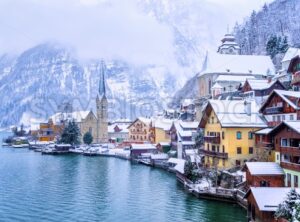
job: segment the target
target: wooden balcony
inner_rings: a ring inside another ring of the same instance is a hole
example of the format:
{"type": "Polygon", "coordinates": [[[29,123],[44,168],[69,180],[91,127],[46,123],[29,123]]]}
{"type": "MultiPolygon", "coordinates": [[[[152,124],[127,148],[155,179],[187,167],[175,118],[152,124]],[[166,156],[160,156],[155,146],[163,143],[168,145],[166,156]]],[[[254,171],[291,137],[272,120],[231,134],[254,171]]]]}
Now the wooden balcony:
{"type": "Polygon", "coordinates": [[[228,153],[223,153],[212,151],[207,150],[203,149],[201,149],[199,150],[200,154],[204,154],[205,156],[214,157],[220,158],[223,159],[228,159],[228,153]]]}
{"type": "Polygon", "coordinates": [[[282,168],[295,171],[300,171],[300,164],[293,163],[289,162],[281,162],[280,164],[282,168]]]}
{"type": "Polygon", "coordinates": [[[274,144],[270,142],[258,142],[255,144],[257,148],[261,149],[265,149],[272,150],[274,149],[274,144]]]}
{"type": "Polygon", "coordinates": [[[267,107],[265,110],[265,114],[278,114],[283,112],[283,107],[281,106],[279,107],[267,107]]]}
{"type": "Polygon", "coordinates": [[[300,147],[280,147],[280,150],[281,154],[289,154],[293,156],[300,156],[300,147]]]}
{"type": "Polygon", "coordinates": [[[220,136],[204,136],[204,141],[208,143],[219,144],[220,144],[220,136]]]}

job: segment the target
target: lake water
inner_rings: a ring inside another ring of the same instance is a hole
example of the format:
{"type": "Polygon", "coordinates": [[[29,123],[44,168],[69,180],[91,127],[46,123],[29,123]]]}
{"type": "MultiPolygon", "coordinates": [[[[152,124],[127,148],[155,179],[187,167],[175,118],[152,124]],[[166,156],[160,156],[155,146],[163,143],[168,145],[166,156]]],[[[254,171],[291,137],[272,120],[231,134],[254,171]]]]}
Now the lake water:
{"type": "Polygon", "coordinates": [[[198,199],[184,191],[174,175],[164,171],[141,165],[133,164],[125,160],[103,157],[89,157],[72,155],[60,156],[49,156],[24,149],[0,148],[0,221],[8,222],[13,221],[105,221],[112,222],[127,221],[134,222],[153,221],[157,222],[170,221],[231,222],[246,221],[246,212],[236,205],[198,199]]]}

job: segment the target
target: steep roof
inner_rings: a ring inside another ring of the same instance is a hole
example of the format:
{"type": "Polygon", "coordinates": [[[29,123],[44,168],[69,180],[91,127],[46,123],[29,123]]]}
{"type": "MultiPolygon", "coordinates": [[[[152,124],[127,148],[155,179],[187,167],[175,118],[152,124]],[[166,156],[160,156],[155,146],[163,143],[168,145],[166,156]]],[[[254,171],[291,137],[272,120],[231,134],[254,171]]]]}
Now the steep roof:
{"type": "Polygon", "coordinates": [[[135,119],[128,127],[128,128],[132,126],[135,122],[140,121],[148,126],[151,124],[152,119],[143,117],[139,117],[135,119]]]}
{"type": "Polygon", "coordinates": [[[284,175],[284,171],[283,170],[278,163],[272,162],[246,162],[246,165],[249,171],[252,175],[284,175]]]}
{"type": "Polygon", "coordinates": [[[298,109],[299,109],[296,104],[292,101],[291,101],[289,97],[298,98],[300,98],[300,92],[296,91],[277,90],[276,90],[273,90],[273,91],[269,96],[262,106],[261,105],[260,111],[262,111],[272,98],[275,94],[276,94],[282,98],[285,101],[292,107],[297,110],[298,109]]]}
{"type": "MultiPolygon", "coordinates": [[[[247,127],[266,128],[267,126],[262,116],[258,112],[258,106],[254,100],[249,103],[251,108],[250,113],[247,113],[247,108],[245,104],[245,101],[241,100],[209,100],[209,102],[205,109],[206,114],[208,111],[209,113],[213,110],[217,117],[222,127],[247,127]]],[[[200,127],[204,127],[207,121],[207,114],[202,117],[200,123],[200,127]]]]}
{"type": "Polygon", "coordinates": [[[173,122],[173,121],[169,119],[158,118],[152,121],[153,126],[152,124],[153,127],[162,129],[166,131],[169,131],[171,129],[173,122]]]}
{"type": "Polygon", "coordinates": [[[269,74],[274,75],[275,69],[270,57],[268,56],[246,55],[234,55],[214,53],[207,53],[203,66],[203,70],[199,74],[199,76],[216,73],[222,74],[226,74],[233,75],[231,74],[248,75],[260,75],[267,76],[269,72],[269,74]]]}
{"type": "Polygon", "coordinates": [[[296,48],[290,47],[285,54],[282,60],[282,62],[289,61],[294,58],[294,57],[298,55],[299,57],[300,55],[300,49],[298,48],[296,48]]]}
{"type": "Polygon", "coordinates": [[[255,130],[255,134],[260,134],[265,135],[269,134],[272,130],[274,128],[267,128],[263,129],[260,130],[256,131],[255,130]]]}
{"type": "Polygon", "coordinates": [[[267,89],[272,86],[273,83],[274,85],[274,82],[269,82],[268,80],[264,79],[248,79],[246,80],[250,86],[252,90],[260,90],[267,89]]]}
{"type": "MultiPolygon", "coordinates": [[[[291,188],[279,187],[251,187],[245,196],[246,197],[248,197],[250,193],[252,193],[258,206],[260,211],[268,211],[272,212],[276,211],[280,203],[283,202],[291,188]]],[[[300,193],[300,189],[296,189],[297,193],[300,193]]]]}
{"type": "Polygon", "coordinates": [[[273,128],[271,132],[269,133],[273,133],[272,134],[282,127],[283,126],[285,125],[286,126],[292,129],[296,132],[300,134],[300,122],[299,120],[297,121],[282,121],[280,124],[273,128]]]}

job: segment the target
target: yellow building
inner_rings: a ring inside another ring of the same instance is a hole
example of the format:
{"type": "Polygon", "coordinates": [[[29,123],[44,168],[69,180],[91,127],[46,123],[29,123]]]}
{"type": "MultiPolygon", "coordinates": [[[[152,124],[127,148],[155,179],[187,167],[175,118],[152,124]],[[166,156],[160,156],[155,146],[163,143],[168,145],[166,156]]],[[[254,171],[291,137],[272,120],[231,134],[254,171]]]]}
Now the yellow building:
{"type": "Polygon", "coordinates": [[[205,164],[209,167],[214,167],[216,166],[221,169],[226,169],[241,165],[245,162],[255,157],[256,154],[254,132],[267,126],[263,119],[258,112],[258,108],[255,102],[247,102],[239,100],[210,100],[207,105],[204,111],[203,116],[200,122],[200,127],[204,129],[204,146],[201,150],[205,157],[205,164]]]}
{"type": "Polygon", "coordinates": [[[158,119],[153,120],[151,126],[152,124],[153,140],[152,142],[156,144],[161,143],[171,143],[170,129],[171,129],[173,122],[172,120],[166,119],[162,119],[158,118],[158,119]]]}
{"type": "Polygon", "coordinates": [[[128,126],[129,134],[129,141],[134,142],[149,142],[152,140],[153,136],[151,125],[151,119],[142,117],[139,117],[132,123],[128,126]]]}

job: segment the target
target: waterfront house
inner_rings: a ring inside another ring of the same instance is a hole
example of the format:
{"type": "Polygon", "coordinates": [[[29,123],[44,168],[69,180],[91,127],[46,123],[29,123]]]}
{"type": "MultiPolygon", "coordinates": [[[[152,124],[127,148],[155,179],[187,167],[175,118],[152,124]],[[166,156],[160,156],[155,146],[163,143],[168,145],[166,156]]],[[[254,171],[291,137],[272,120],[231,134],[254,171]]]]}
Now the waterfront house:
{"type": "Polygon", "coordinates": [[[205,97],[210,98],[212,95],[212,88],[213,84],[220,75],[227,76],[251,76],[257,79],[265,79],[275,74],[275,69],[271,59],[269,56],[245,55],[240,55],[240,51],[239,47],[235,41],[235,37],[231,34],[226,34],[222,40],[222,44],[219,48],[217,53],[207,53],[204,61],[202,67],[202,69],[198,75],[199,97],[205,97]]]}
{"type": "Polygon", "coordinates": [[[291,187],[299,187],[300,171],[300,121],[284,121],[273,129],[270,133],[273,137],[275,148],[275,161],[280,164],[284,171],[286,176],[285,179],[285,185],[291,187]]]}
{"type": "MultiPolygon", "coordinates": [[[[275,219],[274,215],[280,203],[284,201],[287,195],[291,188],[279,187],[251,187],[246,194],[245,197],[248,203],[247,211],[248,221],[255,222],[278,222],[282,220],[275,219]]],[[[297,192],[300,193],[300,189],[296,189],[297,192]]]]}
{"type": "Polygon", "coordinates": [[[267,79],[247,79],[241,90],[244,98],[253,99],[255,99],[258,104],[261,104],[265,102],[272,91],[276,89],[279,90],[285,90],[285,88],[283,84],[278,80],[271,81],[270,77],[267,79]]]}
{"type": "Polygon", "coordinates": [[[171,141],[170,131],[173,123],[173,121],[169,119],[157,118],[158,119],[153,119],[151,124],[152,128],[151,129],[152,131],[153,141],[150,141],[156,144],[163,143],[170,143],[171,141]]]}
{"type": "Polygon", "coordinates": [[[181,159],[185,157],[185,150],[188,149],[193,149],[195,145],[195,138],[198,132],[198,127],[199,123],[197,122],[185,122],[180,120],[178,121],[174,121],[174,122],[170,130],[171,138],[171,147],[172,149],[177,151],[177,157],[181,159]]]}
{"type": "Polygon", "coordinates": [[[152,144],[149,143],[145,144],[131,144],[130,149],[130,154],[131,158],[135,159],[139,158],[144,154],[154,154],[158,152],[156,147],[152,144]]]}
{"type": "Polygon", "coordinates": [[[269,126],[272,127],[276,126],[282,122],[280,121],[286,121],[284,120],[290,121],[299,120],[300,118],[300,92],[280,90],[274,90],[269,96],[265,103],[261,106],[260,111],[264,116],[267,121],[269,126]]]}
{"type": "Polygon", "coordinates": [[[205,108],[203,116],[200,122],[199,127],[204,129],[204,146],[199,150],[205,157],[205,165],[208,167],[218,167],[224,169],[242,165],[245,162],[255,158],[255,145],[254,132],[267,126],[262,116],[258,112],[258,107],[254,100],[249,102],[238,100],[210,100],[205,108]]]}
{"type": "Polygon", "coordinates": [[[52,141],[54,141],[58,139],[63,131],[65,124],[62,122],[58,123],[54,123],[51,118],[47,121],[49,122],[40,123],[39,130],[38,130],[36,135],[39,141],[47,142],[52,141]]]}
{"type": "Polygon", "coordinates": [[[114,143],[115,142],[119,143],[125,141],[127,141],[129,138],[129,132],[128,128],[131,123],[131,121],[130,120],[126,121],[120,120],[122,121],[119,120],[115,121],[108,126],[108,133],[109,141],[114,143]]]}
{"type": "Polygon", "coordinates": [[[150,157],[150,161],[151,165],[161,167],[167,167],[167,162],[169,158],[167,154],[163,153],[159,153],[157,154],[151,154],[150,157]]]}
{"type": "Polygon", "coordinates": [[[171,147],[171,142],[161,142],[156,145],[156,146],[159,151],[163,153],[168,153],[170,151],[171,147]]]}
{"type": "Polygon", "coordinates": [[[283,170],[278,163],[270,162],[246,162],[245,166],[243,167],[243,171],[247,172],[246,173],[246,185],[248,188],[253,187],[284,187],[284,180],[285,174],[283,170]]]}
{"type": "Polygon", "coordinates": [[[153,138],[151,122],[151,119],[149,118],[139,117],[128,126],[129,134],[129,140],[133,142],[142,142],[146,141],[149,142],[154,139],[153,138]]]}

